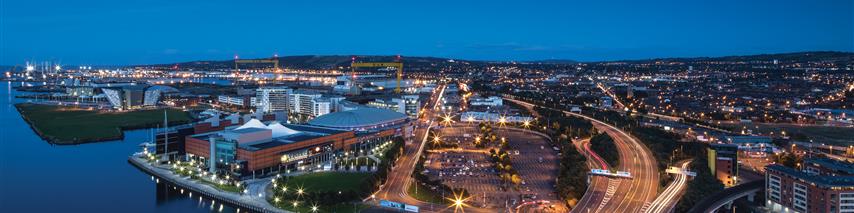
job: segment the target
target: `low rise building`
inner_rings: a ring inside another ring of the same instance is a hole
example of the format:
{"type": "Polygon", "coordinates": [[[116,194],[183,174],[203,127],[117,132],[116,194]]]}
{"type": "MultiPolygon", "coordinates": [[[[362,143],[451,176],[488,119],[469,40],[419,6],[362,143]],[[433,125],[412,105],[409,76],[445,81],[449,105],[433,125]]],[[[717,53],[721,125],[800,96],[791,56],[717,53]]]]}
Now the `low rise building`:
{"type": "Polygon", "coordinates": [[[501,97],[495,96],[489,96],[491,97],[483,98],[479,97],[475,98],[472,98],[469,102],[470,105],[475,106],[501,106],[503,105],[503,101],[501,97]]]}

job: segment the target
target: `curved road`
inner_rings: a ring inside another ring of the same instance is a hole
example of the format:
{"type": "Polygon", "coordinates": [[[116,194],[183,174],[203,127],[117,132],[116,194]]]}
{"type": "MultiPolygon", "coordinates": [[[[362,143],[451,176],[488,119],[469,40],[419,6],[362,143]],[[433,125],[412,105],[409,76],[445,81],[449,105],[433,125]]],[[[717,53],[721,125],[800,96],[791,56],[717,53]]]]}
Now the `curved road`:
{"type": "MultiPolygon", "coordinates": [[[[620,165],[616,170],[630,172],[633,178],[629,179],[610,179],[607,184],[600,184],[594,181],[589,187],[588,192],[593,188],[593,194],[587,192],[572,212],[646,212],[658,195],[659,175],[656,161],[647,147],[631,136],[620,129],[587,116],[563,110],[565,114],[590,120],[594,127],[610,136],[614,141],[620,156],[620,165]],[[597,192],[605,192],[611,197],[603,196],[600,200],[597,192]],[[589,196],[598,196],[594,198],[586,198],[589,196]]],[[[534,105],[523,101],[512,99],[505,99],[532,109],[534,105]]]]}
{"type": "MultiPolygon", "coordinates": [[[[686,174],[677,174],[676,177],[655,200],[651,206],[649,212],[653,213],[666,212],[670,212],[675,206],[679,200],[678,196],[682,194],[687,184],[687,179],[688,179],[686,174]]],[[[681,165],[680,168],[684,170],[688,170],[691,160],[685,160],[677,163],[677,164],[681,165]]]]}

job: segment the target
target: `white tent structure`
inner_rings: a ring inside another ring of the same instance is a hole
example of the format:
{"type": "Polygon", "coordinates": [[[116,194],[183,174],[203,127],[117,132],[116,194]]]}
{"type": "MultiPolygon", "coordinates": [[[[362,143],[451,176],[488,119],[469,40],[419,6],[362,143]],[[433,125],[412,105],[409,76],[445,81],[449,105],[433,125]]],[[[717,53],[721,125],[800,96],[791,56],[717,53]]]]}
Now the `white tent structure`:
{"type": "Polygon", "coordinates": [[[237,130],[249,128],[257,128],[268,129],[272,131],[272,137],[275,138],[279,137],[292,135],[301,133],[302,132],[287,127],[278,122],[273,122],[268,125],[266,125],[260,121],[256,119],[252,119],[247,122],[239,127],[235,128],[237,130]]]}
{"type": "Polygon", "coordinates": [[[274,122],[269,125],[265,128],[272,130],[272,136],[273,138],[291,135],[300,133],[299,131],[291,129],[282,125],[282,124],[278,122],[274,122]]]}
{"type": "Polygon", "coordinates": [[[252,119],[247,122],[239,127],[236,128],[237,130],[249,128],[262,128],[266,129],[268,127],[260,121],[256,119],[252,119]]]}

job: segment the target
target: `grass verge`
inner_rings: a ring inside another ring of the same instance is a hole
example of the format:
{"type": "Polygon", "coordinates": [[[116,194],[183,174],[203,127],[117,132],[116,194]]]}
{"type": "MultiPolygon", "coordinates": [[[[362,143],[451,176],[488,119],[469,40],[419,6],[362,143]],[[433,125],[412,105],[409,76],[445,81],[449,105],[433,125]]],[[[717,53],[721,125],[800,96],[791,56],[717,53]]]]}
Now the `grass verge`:
{"type": "MultiPolygon", "coordinates": [[[[40,136],[51,143],[60,144],[76,144],[90,142],[122,139],[123,135],[122,130],[152,127],[163,123],[163,110],[147,110],[120,112],[107,112],[92,110],[79,109],[71,107],[23,103],[15,105],[22,116],[40,136]]],[[[170,124],[188,123],[191,119],[187,113],[177,109],[166,109],[170,124]]]]}

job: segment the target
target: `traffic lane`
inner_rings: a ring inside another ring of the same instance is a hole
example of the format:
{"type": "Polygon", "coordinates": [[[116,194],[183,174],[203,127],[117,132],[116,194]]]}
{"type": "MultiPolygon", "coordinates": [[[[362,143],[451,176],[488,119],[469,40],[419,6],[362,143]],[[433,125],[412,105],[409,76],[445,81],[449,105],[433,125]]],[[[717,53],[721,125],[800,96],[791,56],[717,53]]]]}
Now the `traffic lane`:
{"type": "MultiPolygon", "coordinates": [[[[612,128],[596,123],[594,124],[597,128],[606,132],[615,142],[617,146],[621,161],[619,168],[620,170],[632,173],[633,178],[621,181],[618,190],[625,193],[617,194],[612,200],[617,205],[608,205],[604,212],[639,212],[644,210],[652,201],[657,191],[658,185],[657,179],[653,179],[650,170],[650,166],[654,166],[649,163],[649,161],[644,161],[650,156],[645,156],[643,150],[638,150],[636,144],[631,144],[630,139],[616,130],[612,128]]],[[[657,172],[653,171],[657,175],[657,172]]]]}

